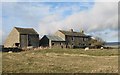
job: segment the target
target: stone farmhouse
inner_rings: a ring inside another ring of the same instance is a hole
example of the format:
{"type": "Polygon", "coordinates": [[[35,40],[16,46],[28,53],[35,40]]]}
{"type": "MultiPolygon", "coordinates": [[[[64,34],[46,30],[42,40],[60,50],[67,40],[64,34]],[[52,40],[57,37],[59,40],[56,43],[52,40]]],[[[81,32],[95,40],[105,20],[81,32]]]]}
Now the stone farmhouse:
{"type": "Polygon", "coordinates": [[[64,48],[62,47],[69,48],[83,48],[92,46],[99,45],[98,41],[95,39],[90,38],[93,36],[86,35],[85,36],[84,31],[78,32],[73,31],[73,29],[69,30],[71,31],[58,30],[54,35],[48,36],[47,35],[43,36],[41,40],[40,41],[40,46],[42,46],[46,47],[44,46],[49,47],[61,47],[64,48]]]}
{"type": "Polygon", "coordinates": [[[32,28],[24,28],[14,27],[13,29],[8,36],[4,44],[4,47],[8,48],[15,47],[26,48],[30,46],[35,47],[39,47],[39,34],[32,28]]]}
{"type": "Polygon", "coordinates": [[[71,31],[66,31],[60,30],[55,33],[55,35],[59,36],[60,37],[65,40],[66,44],[65,42],[66,46],[66,48],[67,48],[71,47],[69,48],[80,47],[87,47],[92,44],[89,42],[91,39],[90,37],[92,36],[86,35],[85,36],[84,31],[78,32],[73,31],[73,29],[69,30],[71,31]]]}

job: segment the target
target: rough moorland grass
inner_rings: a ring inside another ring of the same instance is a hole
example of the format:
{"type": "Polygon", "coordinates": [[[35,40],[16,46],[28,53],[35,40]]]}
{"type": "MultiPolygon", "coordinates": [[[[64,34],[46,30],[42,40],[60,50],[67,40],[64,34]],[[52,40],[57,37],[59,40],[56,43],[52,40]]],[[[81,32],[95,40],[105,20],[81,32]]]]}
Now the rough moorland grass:
{"type": "Polygon", "coordinates": [[[62,53],[75,54],[83,54],[95,56],[111,56],[118,55],[118,50],[116,49],[103,49],[105,50],[97,49],[91,49],[86,51],[83,49],[64,49],[56,48],[58,49],[54,48],[56,49],[52,49],[40,50],[34,52],[37,53],[37,52],[40,53],[38,52],[43,53],[62,53]]]}
{"type": "Polygon", "coordinates": [[[85,51],[81,49],[48,49],[44,50],[37,50],[15,53],[3,53],[2,58],[3,56],[3,64],[2,69],[3,73],[117,73],[118,71],[118,58],[117,54],[118,54],[117,50],[93,50],[85,51]]]}

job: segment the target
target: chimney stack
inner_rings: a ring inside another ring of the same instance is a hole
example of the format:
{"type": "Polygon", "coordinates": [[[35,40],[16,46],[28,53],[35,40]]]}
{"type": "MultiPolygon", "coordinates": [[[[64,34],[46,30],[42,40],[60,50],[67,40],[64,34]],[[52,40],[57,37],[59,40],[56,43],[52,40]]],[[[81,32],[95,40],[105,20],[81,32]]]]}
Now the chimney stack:
{"type": "Polygon", "coordinates": [[[84,30],[81,30],[81,33],[84,33],[84,30]]]}
{"type": "Polygon", "coordinates": [[[70,32],[73,32],[73,29],[70,29],[70,32]]]}

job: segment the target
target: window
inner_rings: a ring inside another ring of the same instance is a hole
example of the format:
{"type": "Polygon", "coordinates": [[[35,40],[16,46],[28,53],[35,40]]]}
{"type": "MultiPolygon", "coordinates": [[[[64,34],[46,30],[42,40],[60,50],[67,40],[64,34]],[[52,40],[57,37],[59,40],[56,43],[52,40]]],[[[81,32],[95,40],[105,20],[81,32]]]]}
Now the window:
{"type": "Polygon", "coordinates": [[[32,46],[31,43],[30,39],[28,39],[28,46],[32,46]]]}
{"type": "Polygon", "coordinates": [[[74,41],[74,37],[72,37],[72,41],[74,41]]]}
{"type": "Polygon", "coordinates": [[[54,43],[52,43],[52,46],[54,46],[54,43]]]}
{"type": "Polygon", "coordinates": [[[18,47],[20,44],[21,43],[14,43],[16,44],[14,45],[18,47]]]}
{"type": "Polygon", "coordinates": [[[86,41],[86,38],[83,38],[83,41],[86,41]]]}

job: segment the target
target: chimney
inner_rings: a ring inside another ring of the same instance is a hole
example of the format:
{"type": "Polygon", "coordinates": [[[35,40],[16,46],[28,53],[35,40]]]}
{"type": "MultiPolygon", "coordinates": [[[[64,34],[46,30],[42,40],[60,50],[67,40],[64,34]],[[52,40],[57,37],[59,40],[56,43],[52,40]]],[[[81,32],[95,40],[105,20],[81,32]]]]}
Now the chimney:
{"type": "Polygon", "coordinates": [[[81,33],[84,33],[84,30],[81,30],[81,33]]]}
{"type": "Polygon", "coordinates": [[[70,32],[73,32],[73,29],[70,29],[70,32]]]}

